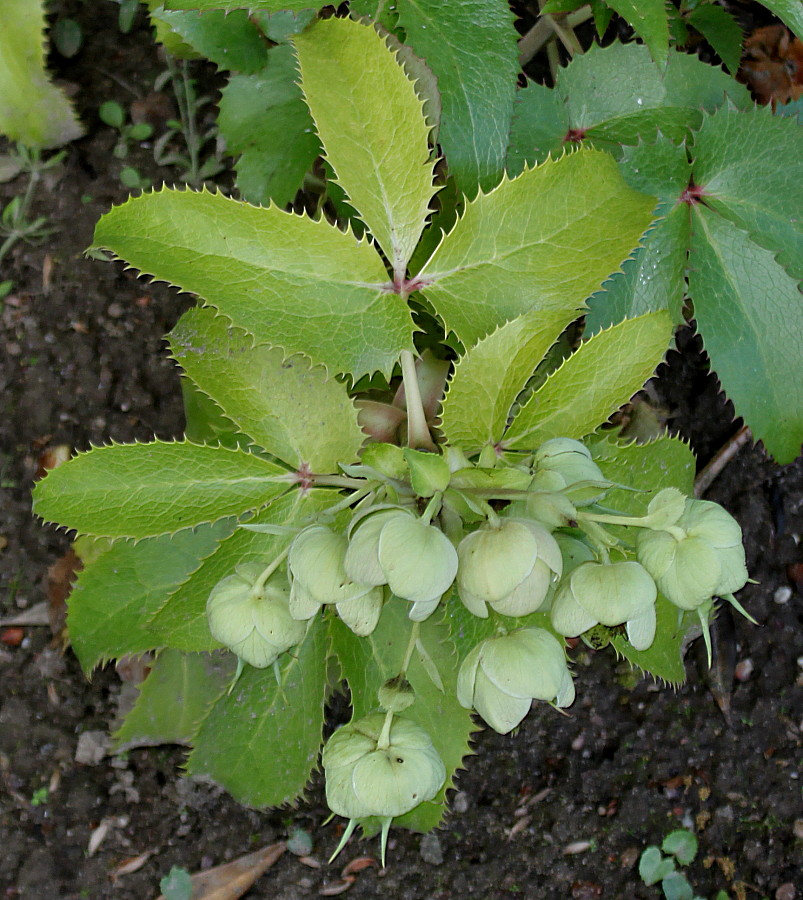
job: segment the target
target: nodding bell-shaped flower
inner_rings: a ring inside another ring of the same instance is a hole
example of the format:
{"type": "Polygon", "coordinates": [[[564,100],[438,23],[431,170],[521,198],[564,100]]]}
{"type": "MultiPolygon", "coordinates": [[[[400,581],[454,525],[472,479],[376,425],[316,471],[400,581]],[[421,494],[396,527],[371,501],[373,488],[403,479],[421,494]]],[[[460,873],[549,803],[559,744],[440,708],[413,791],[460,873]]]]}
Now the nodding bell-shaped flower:
{"type": "Polygon", "coordinates": [[[565,490],[575,504],[588,504],[594,502],[603,496],[609,483],[593,460],[590,451],[579,441],[567,438],[556,438],[544,442],[539,448],[534,457],[535,474],[531,486],[532,490],[555,491],[565,490]],[[584,485],[585,481],[592,484],[584,485]]]}
{"type": "Polygon", "coordinates": [[[416,608],[411,614],[420,612],[430,614],[454,580],[457,570],[457,552],[447,537],[435,526],[426,524],[411,513],[401,508],[391,508],[367,515],[359,522],[351,537],[345,560],[345,571],[349,577],[370,585],[388,585],[394,595],[412,602],[416,608]]]}
{"type": "Polygon", "coordinates": [[[683,610],[696,610],[714,596],[727,597],[744,586],[748,578],[740,526],[728,512],[714,502],[687,498],[684,511],[675,525],[663,530],[640,530],[637,539],[637,555],[640,562],[655,580],[660,591],[674,604],[683,610]]]}
{"type": "Polygon", "coordinates": [[[255,589],[255,584],[264,567],[247,564],[238,566],[235,574],[225,577],[212,589],[206,607],[209,628],[212,635],[244,661],[257,668],[265,668],[273,664],[279,656],[302,640],[306,630],[304,623],[291,617],[288,606],[290,588],[285,572],[275,571],[265,585],[255,589]]]}
{"type": "Polygon", "coordinates": [[[567,707],[574,701],[575,691],[571,675],[567,667],[563,648],[557,639],[546,630],[532,627],[482,641],[463,660],[458,674],[457,699],[464,708],[473,708],[496,732],[506,734],[522,721],[529,711],[533,699],[545,700],[559,707],[567,707]]]}
{"type": "Polygon", "coordinates": [[[402,815],[436,796],[446,778],[445,766],[426,731],[414,722],[394,715],[387,732],[388,714],[378,712],[344,726],[332,735],[323,750],[322,762],[325,773],[327,802],[332,812],[350,820],[336,855],[345,844],[360,818],[375,816],[383,818],[382,837],[383,865],[388,828],[393,817],[402,815]]]}
{"type": "Polygon", "coordinates": [[[633,560],[606,564],[595,562],[585,562],[575,568],[560,586],[552,602],[551,615],[552,625],[558,633],[568,637],[576,637],[599,623],[610,627],[625,624],[629,641],[636,650],[644,650],[651,646],[655,636],[656,622],[655,603],[657,592],[655,583],[643,566],[633,560]]]}
{"type": "Polygon", "coordinates": [[[292,578],[289,605],[291,614],[298,619],[310,619],[325,604],[344,604],[349,601],[363,597],[372,590],[372,584],[356,583],[347,576],[343,566],[348,544],[346,537],[325,526],[315,525],[305,529],[298,534],[291,545],[288,557],[288,569],[292,578]]]}
{"type": "Polygon", "coordinates": [[[539,524],[531,520],[502,518],[493,524],[489,522],[464,537],[458,547],[458,568],[457,581],[459,594],[464,604],[473,614],[483,618],[488,616],[486,604],[501,614],[511,616],[524,616],[536,611],[542,604],[554,579],[561,575],[563,562],[560,549],[551,534],[539,524]]]}

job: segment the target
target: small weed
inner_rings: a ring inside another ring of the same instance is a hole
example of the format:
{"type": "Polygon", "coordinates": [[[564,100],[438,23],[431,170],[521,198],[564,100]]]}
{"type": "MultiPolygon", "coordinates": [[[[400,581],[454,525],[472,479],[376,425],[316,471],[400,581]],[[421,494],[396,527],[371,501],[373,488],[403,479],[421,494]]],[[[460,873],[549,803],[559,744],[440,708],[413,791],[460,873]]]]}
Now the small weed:
{"type": "Polygon", "coordinates": [[[101,120],[118,132],[118,139],[113,151],[114,156],[120,159],[124,159],[128,156],[130,143],[147,140],[153,133],[153,128],[150,124],[143,122],[135,123],[127,121],[128,117],[122,105],[114,101],[106,101],[99,108],[98,113],[101,120]]]}
{"type": "Polygon", "coordinates": [[[33,792],[31,799],[31,805],[35,807],[46,804],[49,798],[49,791],[47,787],[42,787],[33,792]]]}
{"type": "Polygon", "coordinates": [[[192,893],[192,885],[191,878],[187,870],[179,867],[173,866],[167,876],[163,877],[160,881],[160,888],[166,900],[190,900],[192,893]]]}
{"type": "MultiPolygon", "coordinates": [[[[639,875],[647,886],[660,882],[664,897],[668,900],[705,900],[695,893],[685,874],[677,870],[677,866],[688,866],[697,855],[698,843],[694,833],[681,828],[668,834],[660,847],[650,846],[643,851],[639,861],[639,875]]],[[[712,900],[729,900],[727,892],[719,891],[712,900]]]]}

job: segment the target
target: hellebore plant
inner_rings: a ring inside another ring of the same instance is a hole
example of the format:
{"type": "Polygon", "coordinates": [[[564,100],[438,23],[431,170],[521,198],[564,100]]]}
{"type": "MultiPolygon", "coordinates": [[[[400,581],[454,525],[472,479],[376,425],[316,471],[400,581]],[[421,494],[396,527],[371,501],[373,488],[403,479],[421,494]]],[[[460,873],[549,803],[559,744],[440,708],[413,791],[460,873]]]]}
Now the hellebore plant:
{"type": "Polygon", "coordinates": [[[737,525],[722,509],[688,500],[694,462],[684,443],[663,436],[647,446],[621,445],[594,430],[650,376],[670,345],[672,322],[663,311],[629,319],[583,342],[562,362],[549,350],[601,283],[622,264],[650,224],[654,200],[627,187],[611,158],[593,149],[566,153],[476,196],[448,234],[424,230],[433,200],[435,152],[421,102],[399,59],[372,27],[332,18],[294,38],[302,88],[331,168],[371,237],[362,240],[326,222],[201,192],[163,190],[132,199],[100,220],[95,242],[142,270],[200,295],[203,304],[185,314],[168,339],[186,378],[187,437],[180,442],[94,448],[50,473],[35,489],[36,513],[79,533],[86,562],[70,601],[68,624],[73,645],[86,671],[118,655],[156,651],[154,666],[117,738],[121,747],[166,740],[191,745],[187,771],[215,780],[250,806],[281,805],[299,798],[319,757],[327,697],[345,680],[354,716],[324,744],[322,760],[330,809],[366,832],[383,831],[383,850],[391,820],[424,831],[438,825],[478,716],[499,732],[508,732],[523,720],[535,698],[562,709],[575,698],[564,637],[613,644],[617,652],[668,683],[682,681],[681,643],[691,624],[708,621],[717,594],[731,596],[747,579],[737,525]],[[423,239],[429,259],[410,262],[423,239]]]}

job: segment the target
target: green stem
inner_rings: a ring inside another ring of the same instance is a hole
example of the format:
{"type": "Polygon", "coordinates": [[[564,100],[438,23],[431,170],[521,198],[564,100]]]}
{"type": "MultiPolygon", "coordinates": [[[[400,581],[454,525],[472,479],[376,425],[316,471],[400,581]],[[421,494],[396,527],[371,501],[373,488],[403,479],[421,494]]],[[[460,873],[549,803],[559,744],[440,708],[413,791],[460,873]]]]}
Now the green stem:
{"type": "Polygon", "coordinates": [[[390,731],[394,713],[388,710],[380,734],[377,741],[377,750],[383,750],[387,749],[390,743],[390,731]]]}
{"type": "Polygon", "coordinates": [[[323,514],[328,518],[330,518],[343,510],[352,506],[369,494],[373,492],[374,486],[368,486],[346,497],[341,501],[333,506],[328,508],[323,514]]]}
{"type": "Polygon", "coordinates": [[[420,628],[420,622],[413,622],[407,648],[406,649],[405,654],[399,674],[402,678],[406,677],[407,670],[412,657],[412,654],[419,636],[420,628]]]}
{"type": "Polygon", "coordinates": [[[26,237],[28,233],[28,227],[26,221],[30,207],[32,203],[35,191],[41,176],[37,162],[31,159],[28,172],[29,176],[25,191],[22,197],[13,222],[11,231],[0,247],[0,264],[16,243],[26,237]]]}
{"type": "Polygon", "coordinates": [[[440,510],[442,503],[442,492],[436,492],[430,500],[421,517],[420,520],[424,525],[429,525],[432,519],[440,510]]]}
{"type": "Polygon", "coordinates": [[[284,561],[289,554],[290,546],[289,546],[277,556],[270,565],[266,567],[255,582],[251,590],[251,596],[254,598],[261,596],[267,582],[274,573],[284,561]]]}
{"type": "Polygon", "coordinates": [[[419,448],[427,450],[436,450],[426,420],[415,364],[412,353],[407,350],[403,350],[400,357],[405,393],[407,412],[408,446],[413,449],[419,448]]]}

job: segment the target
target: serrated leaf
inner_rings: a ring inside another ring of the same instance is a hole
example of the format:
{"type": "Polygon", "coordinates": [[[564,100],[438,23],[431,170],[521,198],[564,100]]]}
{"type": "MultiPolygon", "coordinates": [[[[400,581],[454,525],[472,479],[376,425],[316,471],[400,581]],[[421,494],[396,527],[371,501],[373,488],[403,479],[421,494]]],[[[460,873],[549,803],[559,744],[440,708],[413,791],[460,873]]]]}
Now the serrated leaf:
{"type": "Polygon", "coordinates": [[[577,140],[617,152],[620,144],[636,145],[642,140],[654,141],[658,131],[678,143],[702,123],[702,110],[712,111],[728,100],[739,108],[752,108],[752,102],[746,89],[722,71],[686,54],[671,52],[665,68],[658,68],[643,45],[614,43],[604,48],[595,45],[558,72],[555,90],[531,83],[518,94],[510,140],[508,171],[514,175],[526,164],[533,164],[561,151],[565,141],[577,140]]]}
{"type": "Polygon", "coordinates": [[[94,246],[107,248],[140,270],[199,295],[238,325],[254,335],[257,342],[279,345],[290,353],[303,352],[337,372],[348,372],[357,377],[379,369],[388,375],[402,350],[410,347],[413,327],[409,309],[401,297],[386,290],[388,275],[374,248],[325,223],[274,208],[257,208],[213,193],[164,190],[132,199],[101,218],[96,228],[94,246]]]}
{"type": "Polygon", "coordinates": [[[803,207],[803,180],[794,176],[803,155],[803,129],[793,120],[771,115],[769,109],[755,108],[747,113],[723,108],[707,118],[695,137],[693,151],[694,183],[703,189],[705,204],[747,231],[756,243],[774,252],[794,277],[803,277],[803,223],[800,218],[803,207]]]}
{"type": "Polygon", "coordinates": [[[261,507],[290,487],[289,480],[276,481],[277,476],[287,476],[286,470],[267,460],[244,451],[179,442],[154,444],[114,445],[96,448],[77,456],[52,471],[34,487],[34,512],[44,519],[83,534],[116,538],[143,538],[176,532],[261,507]]]}
{"type": "Polygon", "coordinates": [[[664,839],[662,843],[662,848],[663,852],[674,856],[681,865],[689,865],[693,861],[697,854],[698,848],[698,842],[696,837],[691,831],[684,829],[678,829],[669,833],[664,839]]]}
{"type": "Polygon", "coordinates": [[[280,12],[284,10],[298,12],[318,5],[308,0],[164,0],[164,5],[166,9],[202,10],[222,10],[231,11],[245,9],[255,11],[280,12]]]}
{"type": "Polygon", "coordinates": [[[683,619],[688,617],[660,593],[656,600],[656,634],[652,645],[645,651],[635,650],[623,636],[613,635],[611,642],[618,653],[635,666],[668,684],[677,686],[685,681],[686,676],[682,653],[684,640],[690,625],[683,619]]]}
{"type": "Polygon", "coordinates": [[[691,11],[687,18],[688,22],[705,38],[722,60],[729,72],[735,76],[739,68],[740,62],[743,35],[741,27],[731,14],[721,7],[712,4],[701,5],[691,11]]]}
{"type": "Polygon", "coordinates": [[[450,173],[455,179],[460,190],[470,197],[476,196],[478,189],[488,190],[498,183],[503,172],[519,66],[517,40],[512,13],[506,0],[461,0],[460,4],[447,0],[398,0],[399,25],[404,29],[406,43],[427,62],[437,78],[442,105],[442,114],[439,141],[445,153],[450,173]]]}
{"type": "Polygon", "coordinates": [[[84,670],[89,673],[99,663],[128,654],[137,654],[163,646],[165,642],[148,630],[148,621],[170,593],[234,530],[235,522],[228,520],[175,535],[152,538],[135,543],[128,541],[117,542],[80,572],[68,601],[67,625],[73,649],[84,670]]]}
{"type": "Polygon", "coordinates": [[[27,146],[45,148],[57,146],[78,139],[83,133],[83,129],[65,95],[51,83],[45,68],[45,29],[44,6],[42,0],[5,0],[2,12],[2,27],[0,31],[0,133],[27,146]]]}
{"type": "Polygon", "coordinates": [[[185,653],[169,648],[159,652],[146,679],[140,687],[135,704],[114,736],[117,752],[137,747],[176,744],[190,745],[200,723],[211,705],[230,684],[236,669],[235,657],[230,654],[185,653]]]}
{"type": "Polygon", "coordinates": [[[208,309],[193,309],[186,313],[169,336],[173,356],[196,385],[214,400],[232,421],[259,446],[296,469],[306,465],[314,473],[335,472],[339,463],[354,462],[365,437],[357,422],[357,411],[344,385],[328,375],[322,367],[311,367],[307,359],[300,356],[288,357],[282,349],[261,345],[254,346],[252,337],[228,327],[227,321],[208,309]]]}
{"type": "Polygon", "coordinates": [[[331,19],[319,22],[295,40],[302,88],[329,160],[343,189],[391,263],[396,279],[403,279],[407,265],[423,229],[434,190],[428,139],[430,133],[423,114],[423,105],[399,61],[372,27],[348,19],[331,19]]]}
{"type": "Polygon", "coordinates": [[[642,244],[622,266],[622,271],[613,275],[589,301],[589,312],[586,318],[586,334],[590,335],[618,321],[661,309],[668,309],[675,324],[683,321],[682,305],[685,293],[685,273],[690,235],[690,215],[688,205],[676,202],[690,181],[691,169],[685,148],[663,137],[658,142],[625,149],[619,168],[630,187],[660,197],[656,213],[658,220],[645,237],[642,244]]]}
{"type": "Polygon", "coordinates": [[[270,49],[266,68],[254,74],[234,76],[222,91],[218,124],[229,152],[241,155],[236,164],[238,189],[244,199],[253,204],[268,205],[272,201],[282,208],[294,199],[305,175],[322,150],[309,112],[298,84],[295,59],[292,47],[286,44],[270,49]]]}
{"type": "Polygon", "coordinates": [[[783,21],[798,37],[803,38],[803,7],[798,0],[761,0],[762,5],[783,21]]]}
{"type": "Polygon", "coordinates": [[[622,179],[614,160],[607,154],[592,150],[581,150],[554,161],[548,161],[468,203],[464,213],[418,275],[426,296],[449,330],[453,330],[464,344],[472,344],[501,324],[531,310],[581,308],[585,300],[621,265],[650,223],[654,200],[629,188],[622,179]]]}
{"type": "Polygon", "coordinates": [[[605,0],[606,4],[617,13],[627,20],[649,48],[652,56],[659,65],[665,64],[668,53],[668,21],[664,0],[605,0]]]}
{"type": "Polygon", "coordinates": [[[655,370],[669,348],[673,330],[671,318],[663,311],[624,321],[590,338],[553,373],[549,376],[543,386],[533,394],[514,419],[502,442],[506,448],[530,449],[554,437],[580,438],[592,431],[623,403],[639,390],[655,370]]]}
{"type": "Polygon", "coordinates": [[[571,305],[568,310],[555,309],[526,314],[504,325],[469,349],[457,362],[443,404],[440,427],[449,444],[460,446],[467,454],[489,443],[494,444],[501,439],[513,402],[560,333],[577,315],[576,309],[571,305]]]}
{"type": "Polygon", "coordinates": [[[316,16],[317,12],[314,8],[294,12],[287,10],[276,12],[253,12],[253,18],[266,36],[275,43],[281,43],[293,35],[303,31],[316,16]]]}
{"type": "MultiPolygon", "coordinates": [[[[208,555],[183,583],[177,584],[149,619],[148,628],[160,643],[187,651],[213,650],[221,645],[210,634],[206,612],[206,603],[213,588],[219,581],[233,573],[238,564],[255,561],[267,565],[288,546],[294,536],[293,532],[279,535],[266,534],[242,528],[238,528],[220,542],[214,553],[208,555]]],[[[307,492],[295,491],[274,501],[270,506],[255,515],[248,524],[273,524],[289,528],[300,528],[307,524],[320,512],[340,499],[338,493],[333,491],[314,490],[307,492]]]]}
{"type": "Polygon", "coordinates": [[[694,210],[692,241],[693,264],[689,276],[689,290],[694,303],[697,324],[712,364],[724,389],[751,430],[756,440],[762,440],[768,452],[781,464],[791,462],[799,455],[803,438],[803,306],[797,281],[789,276],[768,251],[758,246],[739,228],[699,204],[694,210]]]}
{"type": "MultiPolygon", "coordinates": [[[[445,793],[453,784],[454,773],[469,752],[468,739],[475,729],[470,714],[457,703],[455,693],[456,687],[457,661],[446,620],[436,613],[420,625],[420,639],[429,658],[437,669],[443,683],[443,692],[436,687],[418,653],[413,653],[407,676],[416,693],[415,703],[405,711],[404,716],[416,722],[426,730],[444,762],[447,774],[446,783],[434,800],[423,804],[394,821],[398,824],[419,831],[428,831],[437,826],[445,813],[445,793]]],[[[332,646],[350,689],[355,720],[378,708],[377,690],[389,679],[399,673],[410,634],[412,624],[407,617],[410,603],[392,597],[385,605],[376,630],[367,638],[356,638],[339,619],[331,619],[332,646]]],[[[367,823],[366,830],[374,830],[367,823]]]]}
{"type": "Polygon", "coordinates": [[[209,59],[221,69],[253,74],[263,68],[267,60],[267,47],[257,27],[250,19],[244,8],[226,13],[219,8],[206,11],[202,14],[195,12],[172,11],[168,8],[158,7],[150,11],[151,20],[162,24],[171,30],[198,53],[209,59]]]}
{"type": "Polygon", "coordinates": [[[194,740],[194,748],[187,762],[188,774],[211,779],[221,785],[239,802],[256,807],[280,806],[295,801],[303,791],[317,760],[322,738],[327,668],[326,629],[318,616],[311,623],[304,642],[278,659],[281,683],[277,682],[273,669],[260,670],[247,666],[232,692],[222,695],[201,724],[194,740]]]}

